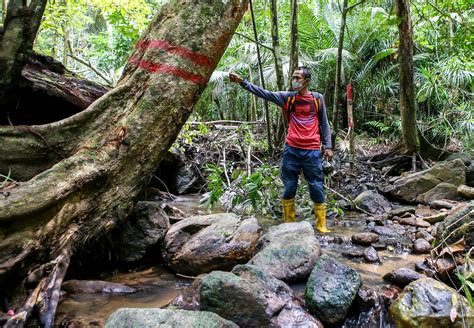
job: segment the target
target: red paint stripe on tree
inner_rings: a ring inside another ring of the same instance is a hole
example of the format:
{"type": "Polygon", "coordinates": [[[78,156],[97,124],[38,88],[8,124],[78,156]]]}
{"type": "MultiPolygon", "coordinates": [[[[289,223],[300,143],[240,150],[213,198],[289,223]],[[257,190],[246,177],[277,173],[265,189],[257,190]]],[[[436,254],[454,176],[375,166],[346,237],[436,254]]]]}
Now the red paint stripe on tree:
{"type": "Polygon", "coordinates": [[[149,62],[145,60],[141,60],[133,57],[129,61],[129,62],[137,65],[141,68],[146,70],[152,73],[159,73],[170,74],[196,84],[207,84],[207,79],[200,75],[192,73],[180,68],[166,64],[158,63],[157,64],[149,62]]]}
{"type": "Polygon", "coordinates": [[[148,48],[156,49],[160,49],[170,53],[178,55],[182,57],[190,60],[194,63],[201,66],[213,66],[214,62],[213,59],[205,55],[194,52],[191,50],[182,46],[174,45],[167,41],[163,40],[141,40],[137,43],[136,47],[144,50],[148,48]]]}

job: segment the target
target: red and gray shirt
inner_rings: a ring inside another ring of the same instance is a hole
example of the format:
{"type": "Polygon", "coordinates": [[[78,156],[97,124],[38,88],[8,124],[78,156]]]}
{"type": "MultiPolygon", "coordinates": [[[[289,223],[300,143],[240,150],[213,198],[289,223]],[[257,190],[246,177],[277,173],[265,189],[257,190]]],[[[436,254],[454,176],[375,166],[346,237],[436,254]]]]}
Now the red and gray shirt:
{"type": "Polygon", "coordinates": [[[289,123],[288,134],[287,132],[286,143],[291,146],[296,148],[312,150],[319,150],[322,144],[325,149],[332,149],[331,136],[331,132],[327,117],[326,107],[323,95],[315,92],[311,92],[305,95],[300,95],[296,92],[288,92],[284,91],[276,92],[265,90],[245,80],[240,85],[245,89],[257,96],[266,100],[274,103],[281,107],[289,123]],[[288,106],[288,100],[295,95],[294,105],[288,106]],[[287,107],[290,107],[290,112],[287,107]]]}

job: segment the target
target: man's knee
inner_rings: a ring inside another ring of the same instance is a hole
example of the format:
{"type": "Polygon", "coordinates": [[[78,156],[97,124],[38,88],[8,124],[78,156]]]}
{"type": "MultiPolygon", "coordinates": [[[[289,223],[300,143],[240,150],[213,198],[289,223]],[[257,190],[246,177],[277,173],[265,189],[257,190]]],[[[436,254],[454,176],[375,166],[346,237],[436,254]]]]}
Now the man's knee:
{"type": "Polygon", "coordinates": [[[288,182],[290,181],[285,181],[284,184],[283,199],[290,199],[295,197],[296,196],[297,188],[297,182],[292,182],[294,181],[288,182]]]}

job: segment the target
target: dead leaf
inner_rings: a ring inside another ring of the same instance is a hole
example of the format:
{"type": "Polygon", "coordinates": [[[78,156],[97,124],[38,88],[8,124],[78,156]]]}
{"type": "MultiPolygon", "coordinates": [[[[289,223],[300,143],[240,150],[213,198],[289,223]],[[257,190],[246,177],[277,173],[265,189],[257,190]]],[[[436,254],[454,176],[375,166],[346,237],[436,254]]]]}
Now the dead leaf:
{"type": "Polygon", "coordinates": [[[463,252],[466,247],[464,237],[462,239],[455,243],[443,248],[438,256],[441,256],[447,253],[453,254],[459,252],[463,252]]]}

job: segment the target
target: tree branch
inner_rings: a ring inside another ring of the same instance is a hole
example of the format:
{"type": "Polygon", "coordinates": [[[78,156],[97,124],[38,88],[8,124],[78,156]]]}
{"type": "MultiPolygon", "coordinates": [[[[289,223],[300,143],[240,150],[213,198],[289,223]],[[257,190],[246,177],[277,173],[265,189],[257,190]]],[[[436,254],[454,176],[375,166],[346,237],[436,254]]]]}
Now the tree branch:
{"type": "Polygon", "coordinates": [[[250,37],[247,36],[241,33],[237,32],[235,32],[235,34],[247,39],[252,42],[261,46],[262,47],[267,49],[273,52],[274,52],[274,50],[273,48],[263,44],[257,41],[256,41],[250,37]]]}
{"type": "Polygon", "coordinates": [[[89,63],[82,59],[78,57],[77,57],[71,53],[66,55],[73,59],[89,68],[107,83],[109,87],[112,87],[113,85],[112,81],[109,79],[98,70],[89,63]]]}
{"type": "Polygon", "coordinates": [[[348,7],[347,6],[346,12],[348,12],[355,7],[365,2],[365,0],[361,0],[363,1],[360,1],[357,3],[348,7]]]}

